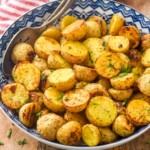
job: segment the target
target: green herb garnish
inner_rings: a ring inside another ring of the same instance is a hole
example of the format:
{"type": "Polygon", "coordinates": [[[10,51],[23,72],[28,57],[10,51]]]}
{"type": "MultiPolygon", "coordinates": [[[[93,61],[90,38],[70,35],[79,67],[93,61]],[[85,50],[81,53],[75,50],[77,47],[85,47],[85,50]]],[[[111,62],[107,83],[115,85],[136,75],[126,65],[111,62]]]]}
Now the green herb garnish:
{"type": "Polygon", "coordinates": [[[12,128],[10,128],[7,133],[7,137],[10,138],[12,134],[12,128]]]}
{"type": "Polygon", "coordinates": [[[131,100],[127,99],[123,101],[122,104],[124,106],[126,106],[129,102],[131,100]]]}
{"type": "Polygon", "coordinates": [[[22,139],[24,140],[21,140],[17,142],[19,144],[17,145],[22,145],[27,144],[26,139],[22,139]]]}
{"type": "Polygon", "coordinates": [[[66,101],[70,99],[67,97],[64,98],[65,102],[66,101]]]}
{"type": "Polygon", "coordinates": [[[114,68],[114,65],[110,63],[109,63],[108,67],[110,67],[114,68]]]}
{"type": "Polygon", "coordinates": [[[42,80],[46,79],[46,75],[44,73],[41,78],[41,80],[42,80]]]}
{"type": "Polygon", "coordinates": [[[61,92],[57,99],[58,100],[62,99],[64,95],[64,94],[65,93],[61,92]]]}
{"type": "Polygon", "coordinates": [[[150,141],[147,141],[146,144],[150,144],[150,141]]]}
{"type": "Polygon", "coordinates": [[[0,145],[4,145],[4,143],[0,141],[0,145]]]}
{"type": "Polygon", "coordinates": [[[36,117],[41,117],[42,113],[42,111],[41,111],[37,113],[36,112],[36,117]]]}
{"type": "Polygon", "coordinates": [[[116,77],[122,77],[128,74],[129,73],[123,72],[125,73],[121,73],[116,77]]]}
{"type": "Polygon", "coordinates": [[[132,66],[128,68],[127,68],[123,66],[122,69],[122,73],[130,73],[131,72],[133,67],[132,66]]]}

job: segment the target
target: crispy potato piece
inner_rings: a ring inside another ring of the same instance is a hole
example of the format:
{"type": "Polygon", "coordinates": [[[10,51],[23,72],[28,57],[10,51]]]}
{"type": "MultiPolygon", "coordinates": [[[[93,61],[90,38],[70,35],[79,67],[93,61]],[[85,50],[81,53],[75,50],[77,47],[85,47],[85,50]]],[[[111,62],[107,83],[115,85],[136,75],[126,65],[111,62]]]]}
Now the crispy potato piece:
{"type": "Polygon", "coordinates": [[[141,36],[141,41],[140,46],[142,51],[144,51],[150,48],[150,34],[145,34],[141,36]]]}
{"type": "Polygon", "coordinates": [[[119,31],[119,35],[124,36],[128,38],[130,43],[130,48],[135,48],[139,45],[140,41],[140,31],[134,26],[125,26],[121,27],[121,29],[119,31]]]}
{"type": "Polygon", "coordinates": [[[103,85],[106,90],[108,90],[111,86],[110,80],[106,79],[107,78],[100,77],[100,79],[96,82],[102,85],[102,87],[103,85]]]}
{"type": "Polygon", "coordinates": [[[119,75],[115,77],[110,79],[111,85],[115,88],[119,90],[123,90],[128,89],[133,85],[135,80],[134,75],[133,73],[123,73],[119,74],[119,75]]]}
{"type": "Polygon", "coordinates": [[[62,69],[58,69],[53,72],[52,73],[49,77],[48,79],[51,85],[54,87],[58,90],[63,92],[71,90],[75,85],[76,83],[75,74],[73,70],[69,68],[66,68],[62,69]]]}
{"type": "Polygon", "coordinates": [[[149,68],[145,68],[144,72],[142,73],[145,74],[150,74],[150,66],[149,68]]]}
{"type": "Polygon", "coordinates": [[[63,102],[64,106],[68,111],[78,113],[76,112],[80,112],[85,109],[90,98],[90,95],[86,90],[82,89],[75,89],[77,90],[67,92],[64,96],[63,98],[63,102]]]}
{"type": "Polygon", "coordinates": [[[39,113],[41,109],[40,105],[37,103],[28,103],[24,105],[20,108],[19,113],[19,118],[22,124],[28,127],[33,127],[35,125],[36,121],[36,116],[35,114],[39,113]]]}
{"type": "Polygon", "coordinates": [[[123,18],[118,14],[114,14],[111,19],[110,21],[109,34],[112,35],[118,35],[120,29],[124,24],[125,21],[124,18],[123,18]]]}
{"type": "Polygon", "coordinates": [[[39,118],[37,122],[37,130],[40,135],[44,138],[51,141],[55,141],[56,139],[56,135],[58,130],[62,125],[66,123],[67,122],[63,119],[64,118],[58,115],[53,113],[48,113],[50,114],[47,114],[39,118]]]}
{"type": "Polygon", "coordinates": [[[117,140],[118,139],[118,135],[114,132],[108,127],[100,127],[98,128],[101,136],[100,137],[100,144],[104,144],[111,143],[117,140]]]}
{"type": "Polygon", "coordinates": [[[47,62],[50,69],[54,69],[67,68],[71,68],[71,65],[62,57],[58,51],[52,51],[48,57],[47,62]]]}
{"type": "Polygon", "coordinates": [[[109,40],[112,36],[113,35],[106,35],[101,38],[107,45],[109,41],[109,40]]]}
{"type": "Polygon", "coordinates": [[[108,78],[108,79],[113,77],[119,74],[121,70],[122,66],[122,61],[118,54],[113,52],[106,52],[104,53],[98,57],[95,63],[95,68],[99,75],[101,75],[103,77],[108,78]]]}
{"type": "Polygon", "coordinates": [[[82,82],[77,82],[75,87],[76,89],[80,89],[84,88],[87,84],[90,84],[88,82],[80,81],[82,82]]]}
{"type": "Polygon", "coordinates": [[[40,81],[40,77],[41,73],[39,69],[34,65],[33,64],[26,61],[22,61],[24,62],[21,62],[15,65],[13,69],[12,74],[13,78],[15,81],[16,82],[23,84],[26,88],[26,89],[30,91],[35,90],[38,88],[40,81]]]}
{"type": "Polygon", "coordinates": [[[80,126],[83,126],[88,123],[88,121],[86,117],[84,112],[83,111],[81,112],[75,113],[67,111],[66,112],[64,116],[64,119],[68,121],[74,121],[72,120],[77,121],[82,125],[80,126]]]}
{"type": "Polygon", "coordinates": [[[87,20],[85,23],[87,27],[87,32],[85,36],[85,39],[94,37],[99,38],[101,37],[101,26],[98,26],[100,25],[96,22],[91,20],[87,20]]]}
{"type": "Polygon", "coordinates": [[[84,88],[86,91],[90,93],[91,97],[98,96],[105,96],[109,97],[109,93],[107,91],[104,86],[98,83],[89,83],[91,84],[87,84],[84,88]]]}
{"type": "Polygon", "coordinates": [[[44,108],[44,109],[40,111],[40,112],[36,114],[36,117],[38,117],[38,119],[43,116],[50,113],[50,112],[51,111],[46,108],[44,108]]]}
{"type": "Polygon", "coordinates": [[[88,51],[85,45],[77,41],[68,41],[64,43],[61,47],[62,48],[61,50],[61,54],[67,62],[71,63],[72,64],[80,64],[84,61],[88,54],[88,51]]]}
{"type": "Polygon", "coordinates": [[[41,72],[47,69],[48,69],[48,65],[46,59],[41,58],[37,56],[36,58],[35,56],[32,62],[32,64],[34,64],[41,72]]]}
{"type": "Polygon", "coordinates": [[[150,67],[150,48],[146,50],[143,54],[141,60],[142,65],[145,67],[150,67]]]}
{"type": "Polygon", "coordinates": [[[51,26],[49,27],[40,35],[44,36],[49,37],[56,40],[56,41],[60,41],[60,39],[62,35],[61,34],[61,30],[54,26],[51,26]]]}
{"type": "Polygon", "coordinates": [[[83,43],[88,49],[89,53],[90,56],[89,56],[94,66],[94,63],[98,57],[104,53],[105,52],[109,50],[108,45],[106,44],[107,43],[102,40],[102,39],[96,38],[90,38],[86,39],[83,43]]]}
{"type": "Polygon", "coordinates": [[[80,81],[92,82],[97,76],[98,75],[96,71],[95,70],[95,69],[90,68],[78,65],[74,65],[73,70],[74,68],[76,79],[80,81]]]}
{"type": "Polygon", "coordinates": [[[133,134],[135,130],[135,126],[131,123],[129,122],[125,115],[119,115],[115,120],[112,126],[113,131],[122,137],[126,137],[132,135],[133,134]]]}
{"type": "Polygon", "coordinates": [[[109,94],[111,95],[114,100],[119,101],[124,101],[125,99],[129,99],[131,96],[133,92],[133,89],[131,88],[123,90],[119,90],[114,88],[109,88],[111,89],[108,89],[109,94]]]}
{"type": "Polygon", "coordinates": [[[10,83],[6,85],[2,88],[1,93],[1,98],[4,104],[8,107],[12,109],[18,109],[23,106],[23,105],[29,101],[29,93],[23,85],[19,83],[10,83]]]}
{"type": "Polygon", "coordinates": [[[132,123],[137,126],[146,125],[148,125],[150,122],[150,105],[149,103],[145,101],[140,99],[138,99],[130,101],[128,105],[127,104],[127,108],[126,112],[127,116],[131,123],[132,123]]]}
{"type": "Polygon", "coordinates": [[[59,25],[61,30],[62,30],[66,27],[78,19],[74,16],[67,15],[65,16],[60,20],[59,25]]]}
{"type": "Polygon", "coordinates": [[[47,59],[51,51],[55,50],[60,51],[61,47],[60,49],[60,44],[55,40],[49,37],[41,36],[35,41],[34,46],[34,48],[36,53],[39,57],[47,59]]]}
{"type": "Polygon", "coordinates": [[[103,96],[98,96],[93,98],[92,98],[86,108],[86,114],[87,118],[90,122],[91,123],[97,126],[104,127],[110,126],[116,118],[117,116],[117,107],[115,102],[111,99],[107,97],[103,96]]]}
{"type": "Polygon", "coordinates": [[[98,127],[94,126],[96,125],[91,124],[87,124],[83,126],[82,129],[82,138],[85,144],[89,146],[95,146],[99,144],[100,138],[100,133],[98,127]]]}
{"type": "Polygon", "coordinates": [[[70,121],[68,122],[59,128],[57,134],[57,139],[61,144],[68,145],[74,145],[78,143],[81,138],[81,126],[79,122],[75,121],[70,121]]]}
{"type": "Polygon", "coordinates": [[[98,16],[92,16],[88,18],[88,20],[95,21],[99,24],[101,32],[102,37],[103,36],[106,35],[107,31],[107,26],[106,22],[102,17],[98,16]]]}
{"type": "Polygon", "coordinates": [[[47,89],[46,91],[45,89],[44,96],[43,100],[44,98],[44,103],[47,108],[56,113],[61,113],[65,112],[66,109],[65,108],[62,102],[62,99],[64,95],[64,93],[60,92],[54,88],[51,87],[47,89]]]}
{"type": "Polygon", "coordinates": [[[129,49],[129,41],[127,37],[123,36],[114,36],[110,37],[110,38],[108,42],[108,45],[111,51],[116,52],[126,53],[129,49]]]}
{"type": "Polygon", "coordinates": [[[126,55],[122,53],[117,53],[117,54],[120,58],[122,61],[122,67],[128,68],[130,65],[130,60],[127,55],[126,55]]]}
{"type": "Polygon", "coordinates": [[[93,68],[94,66],[94,64],[92,60],[89,52],[88,53],[88,54],[84,61],[81,65],[93,68]]]}
{"type": "Polygon", "coordinates": [[[68,40],[74,41],[78,41],[82,39],[83,39],[87,32],[87,27],[85,21],[81,19],[75,21],[74,22],[67,26],[62,30],[62,33],[63,37],[64,37],[68,40]]]}

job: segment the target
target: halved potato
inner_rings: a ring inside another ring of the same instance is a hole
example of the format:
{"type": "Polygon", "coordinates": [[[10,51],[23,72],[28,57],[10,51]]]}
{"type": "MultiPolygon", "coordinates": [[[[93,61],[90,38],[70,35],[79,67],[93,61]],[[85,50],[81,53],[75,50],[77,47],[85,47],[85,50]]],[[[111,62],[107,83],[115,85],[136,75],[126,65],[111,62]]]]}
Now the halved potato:
{"type": "Polygon", "coordinates": [[[61,144],[68,145],[74,145],[78,143],[81,138],[81,126],[79,122],[75,121],[70,121],[68,122],[59,128],[57,134],[57,139],[61,144]]]}
{"type": "Polygon", "coordinates": [[[106,42],[107,45],[109,41],[109,39],[113,36],[111,35],[106,35],[101,38],[104,42],[106,42]]]}
{"type": "Polygon", "coordinates": [[[128,68],[129,66],[130,68],[130,61],[129,57],[125,54],[121,53],[117,53],[117,54],[120,58],[122,61],[122,67],[128,68]]]}
{"type": "Polygon", "coordinates": [[[78,20],[77,20],[73,22],[69,25],[65,27],[62,31],[63,38],[64,36],[67,40],[78,41],[82,39],[83,39],[87,32],[87,27],[84,20],[80,19],[78,20]]]}
{"type": "Polygon", "coordinates": [[[102,85],[107,91],[111,86],[110,80],[102,77],[101,76],[97,82],[98,83],[102,85]]]}
{"type": "Polygon", "coordinates": [[[53,72],[52,73],[49,77],[48,79],[49,79],[50,84],[58,90],[63,92],[71,90],[75,85],[76,83],[75,74],[73,70],[69,68],[66,68],[62,69],[58,69],[53,72]]]}
{"type": "Polygon", "coordinates": [[[90,98],[90,95],[86,90],[82,89],[75,89],[77,90],[67,92],[64,96],[63,98],[63,102],[64,106],[67,110],[71,112],[76,112],[74,113],[79,112],[80,112],[85,109],[90,98]]]}
{"type": "Polygon", "coordinates": [[[68,41],[64,43],[61,47],[61,54],[67,62],[71,63],[72,64],[81,64],[86,58],[88,54],[88,50],[85,45],[77,41],[68,41]]]}
{"type": "Polygon", "coordinates": [[[82,82],[77,82],[75,87],[76,89],[80,89],[84,88],[87,84],[90,84],[88,82],[80,81],[82,82]]]}
{"type": "Polygon", "coordinates": [[[33,127],[36,123],[36,116],[35,114],[39,113],[41,109],[40,105],[37,103],[28,103],[24,105],[20,108],[19,113],[19,118],[22,124],[28,127],[33,127]]]}
{"type": "Polygon", "coordinates": [[[19,83],[10,83],[6,85],[2,88],[1,93],[1,98],[4,104],[8,107],[12,109],[18,109],[23,106],[23,105],[29,101],[29,93],[23,85],[19,83]]]}
{"type": "Polygon", "coordinates": [[[120,28],[122,29],[119,30],[119,35],[124,36],[128,38],[130,43],[130,48],[135,48],[139,45],[140,41],[140,31],[134,26],[130,26],[132,25],[128,26],[124,26],[120,28]]]}
{"type": "Polygon", "coordinates": [[[146,50],[145,51],[142,56],[141,61],[141,62],[144,67],[150,67],[150,48],[146,50]]]}
{"type": "Polygon", "coordinates": [[[110,126],[113,123],[117,116],[117,107],[115,102],[111,99],[107,97],[103,96],[98,96],[93,98],[92,98],[86,108],[86,114],[87,118],[90,122],[91,123],[97,126],[104,127],[110,126]]]}
{"type": "Polygon", "coordinates": [[[99,144],[100,138],[100,133],[98,127],[94,126],[96,125],[91,124],[87,124],[83,126],[82,129],[82,139],[86,145],[91,146],[95,146],[99,144]]]}
{"type": "Polygon", "coordinates": [[[141,36],[141,44],[140,47],[141,45],[141,50],[144,51],[150,48],[150,34],[145,34],[141,36]]]}
{"type": "Polygon", "coordinates": [[[26,61],[22,61],[24,62],[21,62],[15,65],[13,69],[12,74],[13,78],[15,81],[16,82],[23,84],[26,88],[26,89],[30,91],[35,90],[38,88],[40,82],[40,78],[41,74],[40,70],[34,65],[33,64],[26,61]]]}

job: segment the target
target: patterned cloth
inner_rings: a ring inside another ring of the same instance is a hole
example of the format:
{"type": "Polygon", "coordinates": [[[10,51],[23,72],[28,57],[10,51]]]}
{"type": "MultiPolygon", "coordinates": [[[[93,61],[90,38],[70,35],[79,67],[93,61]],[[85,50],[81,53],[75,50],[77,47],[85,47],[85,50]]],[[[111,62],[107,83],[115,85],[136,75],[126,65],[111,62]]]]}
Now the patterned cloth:
{"type": "Polygon", "coordinates": [[[51,0],[0,0],[0,37],[4,31],[16,20],[21,16],[30,10],[36,7],[45,3],[49,2],[51,0]]]}

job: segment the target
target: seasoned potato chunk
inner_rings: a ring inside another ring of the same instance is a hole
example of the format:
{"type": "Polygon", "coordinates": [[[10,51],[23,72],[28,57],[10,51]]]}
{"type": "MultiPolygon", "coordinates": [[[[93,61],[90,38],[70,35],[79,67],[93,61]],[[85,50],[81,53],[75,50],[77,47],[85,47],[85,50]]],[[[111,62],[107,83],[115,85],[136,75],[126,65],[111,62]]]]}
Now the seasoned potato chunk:
{"type": "Polygon", "coordinates": [[[148,49],[143,53],[142,57],[141,62],[144,67],[150,67],[150,48],[148,49]]]}
{"type": "Polygon", "coordinates": [[[78,65],[74,65],[73,70],[74,68],[76,79],[80,81],[92,82],[97,76],[97,71],[96,73],[95,69],[90,68],[78,65]]]}
{"type": "Polygon", "coordinates": [[[41,73],[39,69],[34,65],[26,61],[22,62],[21,62],[15,65],[13,69],[12,74],[13,78],[15,81],[16,82],[23,84],[27,89],[28,90],[30,91],[35,90],[38,88],[40,81],[40,77],[41,73]]]}
{"type": "Polygon", "coordinates": [[[18,109],[22,106],[29,101],[29,93],[23,85],[19,83],[10,83],[6,85],[2,88],[1,94],[1,98],[4,104],[8,107],[12,109],[18,109]]]}
{"type": "Polygon", "coordinates": [[[64,95],[64,93],[60,92],[54,88],[51,87],[47,89],[46,91],[45,89],[44,96],[43,100],[44,98],[44,103],[46,107],[52,111],[57,113],[61,113],[65,111],[65,108],[62,102],[62,99],[64,95]]]}
{"type": "Polygon", "coordinates": [[[127,120],[126,116],[124,115],[119,115],[114,122],[112,126],[113,131],[122,137],[126,137],[129,136],[134,133],[135,129],[135,126],[127,120]]]}
{"type": "Polygon", "coordinates": [[[85,109],[90,98],[90,95],[86,90],[82,89],[77,89],[74,91],[70,91],[65,94],[63,98],[63,102],[64,106],[67,110],[71,112],[76,112],[74,113],[79,112],[80,112],[85,109]]]}
{"type": "Polygon", "coordinates": [[[150,48],[150,34],[145,34],[141,36],[141,44],[140,47],[141,45],[141,50],[144,51],[150,48]]]}
{"type": "Polygon", "coordinates": [[[110,80],[102,77],[101,76],[97,83],[101,84],[107,91],[111,86],[110,81],[110,80]]]}
{"type": "Polygon", "coordinates": [[[97,126],[104,127],[110,126],[113,123],[117,116],[117,107],[114,101],[111,99],[107,97],[103,96],[98,96],[93,98],[92,98],[86,108],[86,115],[88,119],[90,122],[91,123],[97,126]]]}
{"type": "Polygon", "coordinates": [[[121,29],[119,31],[119,35],[124,36],[128,38],[130,43],[130,48],[135,48],[139,45],[140,39],[140,31],[134,26],[125,26],[121,27],[121,29]]]}
{"type": "Polygon", "coordinates": [[[50,69],[54,69],[67,68],[71,68],[71,65],[62,57],[58,51],[52,51],[48,57],[47,62],[50,69]]]}
{"type": "Polygon", "coordinates": [[[14,63],[16,64],[21,61],[30,61],[30,63],[33,59],[35,55],[35,53],[32,46],[30,44],[23,42],[25,43],[19,43],[14,46],[12,52],[11,57],[14,63]]]}
{"type": "Polygon", "coordinates": [[[135,100],[130,101],[128,105],[127,104],[127,109],[126,111],[128,118],[130,121],[132,123],[137,126],[146,125],[150,123],[150,104],[147,102],[143,100],[137,99],[135,100]]]}
{"type": "Polygon", "coordinates": [[[110,52],[106,52],[104,53],[98,57],[95,63],[95,68],[99,75],[101,75],[103,77],[107,78],[111,78],[119,74],[121,70],[122,66],[122,61],[118,54],[116,53],[110,52]]]}
{"type": "Polygon", "coordinates": [[[87,27],[84,20],[80,19],[75,21],[74,22],[67,26],[62,30],[62,34],[63,36],[64,37],[68,40],[77,41],[83,39],[87,32],[87,27]]]}
{"type": "Polygon", "coordinates": [[[82,82],[77,82],[75,87],[76,89],[80,89],[84,88],[87,84],[90,84],[88,82],[80,81],[82,82]]]}
{"type": "Polygon", "coordinates": [[[55,40],[49,37],[41,36],[35,41],[34,46],[34,48],[36,53],[39,57],[47,59],[51,51],[55,50],[60,51],[61,47],[60,49],[60,44],[55,40]]]}
{"type": "Polygon", "coordinates": [[[126,53],[129,49],[129,41],[127,37],[123,36],[113,36],[111,37],[110,38],[108,44],[109,47],[111,51],[116,52],[126,53]]]}
{"type": "Polygon", "coordinates": [[[76,83],[75,74],[73,70],[69,68],[64,68],[66,69],[58,69],[53,72],[52,73],[49,77],[50,84],[58,90],[63,92],[71,90],[75,85],[76,83]]]}
{"type": "Polygon", "coordinates": [[[19,113],[19,118],[22,124],[28,127],[33,127],[35,125],[36,121],[36,117],[35,113],[36,115],[39,111],[40,113],[41,108],[39,104],[37,103],[28,103],[24,105],[20,108],[19,113]]]}
{"type": "Polygon", "coordinates": [[[123,67],[128,68],[130,65],[130,61],[129,57],[125,54],[121,53],[117,53],[117,54],[120,58],[122,61],[122,69],[123,67]]]}
{"type": "Polygon", "coordinates": [[[111,85],[115,88],[120,90],[124,90],[130,88],[133,84],[135,80],[134,78],[134,74],[132,73],[123,73],[119,74],[119,75],[115,77],[110,79],[111,85]]]}
{"type": "Polygon", "coordinates": [[[111,19],[110,21],[109,34],[112,35],[118,35],[120,29],[124,24],[125,21],[124,18],[123,18],[118,14],[114,14],[111,19]]]}
{"type": "Polygon", "coordinates": [[[81,126],[79,122],[75,121],[70,121],[68,122],[59,128],[58,132],[57,133],[57,139],[61,144],[68,145],[74,145],[78,143],[81,138],[81,126]]]}
{"type": "Polygon", "coordinates": [[[62,49],[61,48],[61,53],[65,60],[70,63],[73,64],[81,64],[86,58],[88,54],[88,51],[85,45],[77,41],[69,41],[65,42],[61,47],[62,49]]]}
{"type": "Polygon", "coordinates": [[[56,135],[58,130],[62,125],[66,123],[66,122],[62,117],[58,115],[53,113],[48,113],[50,114],[47,114],[39,118],[37,122],[37,130],[40,135],[44,138],[51,141],[55,141],[56,139],[56,135]]]}
{"type": "Polygon", "coordinates": [[[83,126],[82,129],[82,138],[85,144],[89,146],[95,146],[99,144],[100,138],[100,133],[98,127],[97,127],[92,124],[87,124],[83,126]]]}

